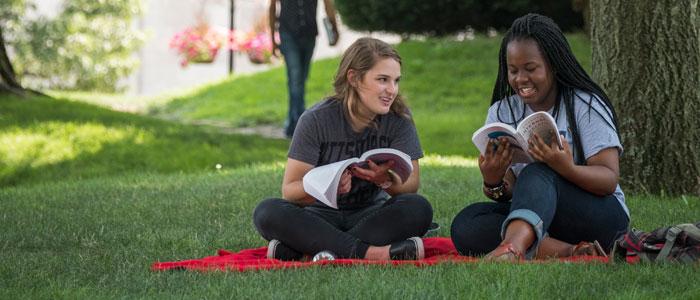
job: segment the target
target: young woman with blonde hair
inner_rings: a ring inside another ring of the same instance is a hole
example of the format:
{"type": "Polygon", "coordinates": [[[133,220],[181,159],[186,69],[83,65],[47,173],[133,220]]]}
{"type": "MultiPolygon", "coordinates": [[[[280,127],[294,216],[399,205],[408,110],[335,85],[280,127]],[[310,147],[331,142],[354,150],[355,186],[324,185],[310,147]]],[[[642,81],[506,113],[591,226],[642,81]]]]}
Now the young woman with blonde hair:
{"type": "Polygon", "coordinates": [[[425,255],[420,237],[426,233],[432,221],[432,207],[426,199],[416,193],[419,186],[419,159],[423,154],[411,115],[399,93],[399,81],[401,77],[401,59],[396,50],[384,42],[371,38],[360,38],[344,52],[334,83],[335,94],[310,108],[301,117],[292,138],[282,185],[282,199],[275,198],[263,200],[255,210],[253,219],[258,232],[269,241],[268,257],[284,260],[295,260],[324,251],[329,251],[339,258],[394,259],[421,259],[425,255]],[[366,151],[378,148],[395,148],[411,156],[414,171],[405,182],[388,171],[393,161],[378,165],[370,161],[367,168],[348,168],[342,175],[338,190],[339,210],[329,207],[316,200],[303,190],[302,177],[315,167],[359,156],[366,151]]]}

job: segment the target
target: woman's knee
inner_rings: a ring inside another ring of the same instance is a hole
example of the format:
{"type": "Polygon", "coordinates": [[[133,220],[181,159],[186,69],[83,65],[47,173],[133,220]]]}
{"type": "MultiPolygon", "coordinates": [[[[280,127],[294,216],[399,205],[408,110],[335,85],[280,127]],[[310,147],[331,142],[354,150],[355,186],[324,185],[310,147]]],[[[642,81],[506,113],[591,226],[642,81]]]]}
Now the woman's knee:
{"type": "Polygon", "coordinates": [[[458,236],[461,240],[463,236],[470,236],[470,230],[474,228],[474,224],[478,215],[482,214],[490,208],[491,203],[481,202],[472,204],[466,207],[457,214],[454,218],[451,225],[451,235],[453,239],[458,236]]]}
{"type": "Polygon", "coordinates": [[[548,199],[556,202],[555,192],[561,177],[556,172],[544,163],[537,162],[529,164],[520,172],[513,188],[513,203],[517,202],[520,203],[524,194],[526,199],[536,195],[539,199],[548,199]]]}
{"type": "Polygon", "coordinates": [[[428,200],[424,196],[417,194],[405,194],[398,197],[402,197],[398,201],[403,202],[404,205],[407,206],[407,211],[410,211],[413,216],[413,220],[414,220],[428,227],[432,221],[433,215],[433,211],[432,206],[428,200]]]}
{"type": "Polygon", "coordinates": [[[433,214],[433,210],[432,206],[428,200],[424,197],[421,195],[415,194],[415,197],[413,202],[415,206],[416,211],[420,212],[421,215],[423,220],[426,220],[428,224],[432,222],[433,214]]]}
{"type": "Polygon", "coordinates": [[[270,198],[262,201],[258,204],[254,210],[253,215],[253,223],[260,233],[264,232],[270,225],[270,224],[280,220],[283,209],[284,211],[284,206],[288,205],[287,201],[282,199],[276,198],[270,198]]]}
{"type": "Polygon", "coordinates": [[[520,179],[521,177],[540,176],[538,177],[545,176],[549,177],[552,176],[558,176],[558,174],[546,164],[541,162],[535,162],[529,164],[523,168],[518,177],[520,179]]]}
{"type": "Polygon", "coordinates": [[[472,204],[468,206],[458,213],[453,220],[451,225],[450,232],[453,243],[460,254],[465,255],[482,255],[495,248],[500,241],[498,230],[500,223],[505,216],[498,212],[500,203],[481,202],[472,204]]]}

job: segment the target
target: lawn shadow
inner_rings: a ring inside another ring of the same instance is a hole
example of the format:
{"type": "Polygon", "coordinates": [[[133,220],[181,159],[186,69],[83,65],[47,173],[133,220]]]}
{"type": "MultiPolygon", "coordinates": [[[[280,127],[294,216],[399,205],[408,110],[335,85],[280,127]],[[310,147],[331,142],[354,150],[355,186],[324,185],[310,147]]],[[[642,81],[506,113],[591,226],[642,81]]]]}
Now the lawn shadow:
{"type": "Polygon", "coordinates": [[[270,139],[249,135],[225,134],[213,127],[201,126],[190,126],[143,116],[117,112],[87,104],[41,97],[26,99],[7,97],[0,101],[0,142],[0,185],[4,186],[30,182],[71,178],[84,178],[133,172],[144,172],[163,173],[217,170],[217,165],[226,169],[246,165],[284,160],[289,141],[281,139],[270,139]]]}

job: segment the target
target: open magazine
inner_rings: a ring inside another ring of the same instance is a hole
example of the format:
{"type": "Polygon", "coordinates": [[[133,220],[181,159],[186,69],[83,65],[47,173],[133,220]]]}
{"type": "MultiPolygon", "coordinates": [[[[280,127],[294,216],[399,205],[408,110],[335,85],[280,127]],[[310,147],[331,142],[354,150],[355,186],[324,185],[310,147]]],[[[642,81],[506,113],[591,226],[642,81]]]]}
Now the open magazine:
{"type": "Polygon", "coordinates": [[[333,208],[338,208],[337,201],[337,192],[340,178],[344,170],[352,166],[356,165],[363,168],[368,168],[367,160],[371,160],[377,164],[383,164],[393,159],[394,164],[391,168],[401,179],[404,183],[412,173],[413,168],[410,156],[399,150],[388,148],[379,148],[365,152],[358,158],[352,158],[321,166],[311,169],[303,178],[303,187],[305,192],[327,205],[333,208]]]}
{"type": "Polygon", "coordinates": [[[504,123],[496,122],[485,125],[476,131],[472,136],[472,140],[482,155],[485,154],[487,145],[490,139],[496,139],[503,136],[508,137],[513,153],[513,163],[529,163],[534,160],[528,153],[528,141],[535,133],[540,136],[549,146],[554,139],[561,148],[562,142],[559,135],[554,118],[546,112],[535,112],[522,120],[516,129],[509,125],[504,123]]]}

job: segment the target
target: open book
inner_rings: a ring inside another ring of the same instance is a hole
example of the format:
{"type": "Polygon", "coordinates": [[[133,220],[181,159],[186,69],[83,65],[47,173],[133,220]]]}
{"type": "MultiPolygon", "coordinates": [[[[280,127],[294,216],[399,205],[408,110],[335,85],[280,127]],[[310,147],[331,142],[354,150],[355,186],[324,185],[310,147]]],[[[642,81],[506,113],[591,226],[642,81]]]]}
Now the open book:
{"type": "Polygon", "coordinates": [[[303,178],[303,187],[305,192],[327,205],[337,209],[337,192],[340,178],[344,170],[352,166],[356,166],[364,168],[368,168],[367,160],[371,160],[377,164],[383,164],[393,159],[394,164],[391,168],[401,179],[404,183],[412,173],[413,168],[410,156],[399,150],[388,148],[378,148],[363,153],[361,157],[348,159],[317,167],[310,170],[303,178]]]}
{"type": "Polygon", "coordinates": [[[518,124],[517,129],[507,124],[496,122],[485,125],[476,131],[472,137],[472,141],[484,156],[489,139],[496,139],[503,136],[508,137],[513,153],[513,163],[529,163],[534,160],[528,153],[528,141],[535,133],[540,136],[549,146],[553,139],[558,143],[559,147],[562,147],[562,142],[558,133],[555,121],[551,115],[545,112],[535,112],[524,119],[518,124]]]}

